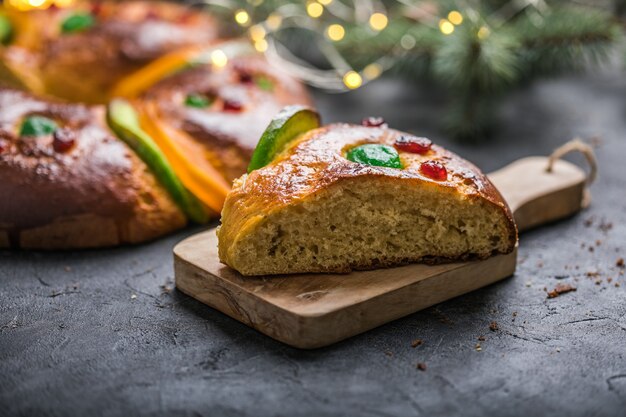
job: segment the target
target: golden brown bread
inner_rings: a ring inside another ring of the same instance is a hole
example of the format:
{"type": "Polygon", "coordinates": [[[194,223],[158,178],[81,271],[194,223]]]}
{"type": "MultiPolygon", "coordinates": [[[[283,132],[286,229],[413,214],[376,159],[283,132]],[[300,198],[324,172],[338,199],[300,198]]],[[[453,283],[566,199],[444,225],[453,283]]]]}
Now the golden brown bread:
{"type": "Polygon", "coordinates": [[[73,101],[96,103],[105,102],[109,97],[109,91],[117,81],[154,59],[176,49],[196,45],[205,45],[217,38],[217,24],[210,15],[183,5],[157,1],[92,2],[80,1],[70,7],[62,9],[52,8],[27,12],[11,12],[9,17],[14,21],[16,33],[14,41],[2,54],[3,61],[21,77],[35,76],[40,79],[45,93],[73,101]],[[96,21],[93,27],[73,33],[61,33],[61,23],[69,16],[78,12],[91,14],[96,21]]]}
{"type": "Polygon", "coordinates": [[[259,138],[275,114],[286,105],[295,104],[310,105],[311,101],[305,88],[302,84],[273,66],[263,56],[249,53],[231,57],[225,67],[216,69],[210,64],[180,72],[157,83],[144,93],[139,99],[145,103],[153,104],[158,118],[175,128],[183,131],[203,145],[206,158],[215,166],[230,183],[245,172],[251,156],[259,138]],[[184,105],[184,99],[189,94],[199,94],[212,100],[211,106],[205,108],[196,108],[184,105]]]}
{"type": "MultiPolygon", "coordinates": [[[[0,247],[59,249],[107,246],[145,241],[183,227],[188,221],[144,163],[110,131],[103,119],[104,108],[60,103],[56,97],[86,103],[106,102],[115,86],[162,58],[184,51],[203,50],[217,40],[216,22],[210,15],[181,5],[157,1],[99,2],[77,1],[72,7],[22,13],[9,12],[15,31],[11,44],[1,48],[0,83],[30,91],[36,95],[21,93],[9,87],[0,89],[0,192],[15,198],[0,200],[0,247]],[[51,117],[65,127],[76,143],[68,152],[54,152],[51,135],[39,138],[19,137],[18,126],[24,117],[34,114],[51,117]],[[74,33],[60,33],[60,24],[66,17],[77,12],[90,12],[97,21],[93,27],[74,33]]],[[[152,116],[186,134],[182,141],[171,140],[181,153],[202,151],[185,161],[206,176],[220,178],[223,188],[220,204],[232,180],[244,172],[256,140],[273,114],[285,104],[310,102],[302,84],[272,68],[261,56],[232,58],[224,69],[215,71],[208,65],[169,74],[134,102],[137,109],[154,108],[152,116]],[[206,109],[193,109],[183,105],[185,94],[210,91],[217,97],[216,106],[206,109]],[[270,92],[240,77],[244,70],[251,74],[260,74],[273,81],[270,92]],[[238,110],[219,108],[218,103],[234,103],[233,93],[242,107],[238,110]]],[[[205,206],[209,215],[216,216],[216,212],[205,206]]]]}
{"type": "Polygon", "coordinates": [[[384,127],[370,127],[336,124],[313,130],[302,135],[270,164],[238,179],[227,197],[222,214],[222,223],[218,231],[220,260],[245,275],[279,274],[305,272],[347,272],[354,269],[367,269],[419,261],[426,262],[482,258],[498,253],[508,253],[515,248],[517,233],[509,208],[491,182],[472,164],[434,144],[425,155],[405,152],[399,152],[405,169],[386,168],[356,163],[345,158],[346,151],[355,146],[368,143],[394,145],[398,137],[410,135],[384,127]],[[419,171],[422,163],[430,160],[439,161],[447,170],[447,179],[440,181],[430,179],[419,171]]]}
{"type": "Polygon", "coordinates": [[[175,230],[187,224],[186,218],[144,163],[122,142],[110,132],[104,120],[104,108],[47,101],[16,90],[0,89],[0,196],[0,247],[49,249],[84,248],[142,242],[175,230]],[[53,135],[34,137],[21,137],[18,133],[23,117],[34,114],[49,117],[57,122],[67,138],[75,142],[67,151],[57,151],[53,146],[53,135]]]}

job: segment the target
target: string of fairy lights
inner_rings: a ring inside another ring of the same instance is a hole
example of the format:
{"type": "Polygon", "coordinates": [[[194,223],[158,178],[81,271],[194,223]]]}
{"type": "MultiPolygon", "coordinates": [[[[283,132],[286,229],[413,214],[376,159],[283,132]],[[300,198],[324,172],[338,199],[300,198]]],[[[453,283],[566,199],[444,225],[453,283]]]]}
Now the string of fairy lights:
{"type": "MultiPolygon", "coordinates": [[[[383,2],[375,0],[309,0],[300,4],[291,3],[277,8],[260,21],[252,21],[255,8],[263,4],[264,0],[248,0],[247,8],[235,8],[232,16],[238,25],[245,28],[255,48],[279,62],[292,73],[312,85],[331,90],[342,91],[356,89],[377,78],[394,64],[402,52],[407,53],[416,46],[417,41],[412,35],[406,34],[401,38],[398,46],[400,53],[388,54],[379,57],[359,70],[352,68],[341,55],[335,45],[347,35],[348,28],[356,26],[369,28],[370,37],[374,37],[388,27],[391,18],[383,2]],[[321,70],[296,57],[279,40],[279,32],[294,26],[311,31],[313,40],[332,66],[330,70],[321,70]]],[[[480,16],[478,0],[458,0],[458,7],[442,15],[436,2],[403,0],[395,0],[402,8],[404,17],[421,16],[415,24],[421,24],[436,28],[445,36],[453,34],[465,21],[482,22],[476,34],[480,40],[489,36],[493,27],[498,27],[523,10],[530,9],[539,22],[548,8],[544,0],[512,0],[490,16],[480,16]]],[[[207,0],[208,5],[216,3],[207,0]]]]}
{"type": "MultiPolygon", "coordinates": [[[[276,9],[260,22],[252,22],[251,15],[248,10],[241,8],[234,11],[233,16],[236,24],[247,28],[247,33],[257,51],[265,53],[295,75],[315,86],[332,90],[355,89],[380,76],[391,64],[390,60],[384,56],[366,66],[360,72],[352,69],[338,51],[333,44],[342,40],[346,34],[346,24],[367,24],[374,35],[385,29],[389,22],[387,12],[382,2],[369,0],[353,1],[351,5],[335,0],[309,0],[301,5],[287,4],[276,9]],[[277,33],[294,26],[311,32],[312,37],[333,68],[329,70],[321,70],[313,67],[308,63],[296,58],[278,39],[277,33]],[[329,19],[332,23],[326,23],[329,19]]],[[[248,2],[251,8],[260,6],[264,0],[255,0],[248,2]]]]}
{"type": "MultiPolygon", "coordinates": [[[[388,27],[390,18],[388,11],[381,0],[308,0],[304,2],[285,2],[260,19],[254,20],[256,8],[262,6],[265,0],[247,0],[245,6],[233,0],[197,0],[190,5],[225,8],[231,14],[235,23],[245,30],[255,49],[282,65],[287,71],[316,87],[337,91],[354,90],[377,78],[393,65],[399,54],[394,53],[395,59],[388,54],[379,57],[358,70],[351,67],[334,45],[345,38],[349,27],[367,27],[373,38],[388,27]],[[320,69],[297,57],[280,40],[280,32],[292,28],[310,31],[312,40],[331,65],[331,69],[320,69]]],[[[453,34],[458,26],[462,25],[466,20],[486,22],[478,29],[477,38],[482,39],[490,35],[492,27],[500,26],[521,11],[530,8],[539,20],[548,8],[544,0],[511,0],[491,16],[481,16],[472,3],[480,0],[458,0],[459,7],[442,16],[436,2],[403,0],[396,0],[402,8],[404,16],[414,18],[417,23],[437,28],[445,36],[453,34]]],[[[53,6],[61,8],[70,6],[77,0],[5,0],[4,4],[18,10],[43,9],[53,6]]],[[[400,40],[398,48],[406,53],[416,46],[418,40],[406,33],[400,40]]],[[[212,50],[211,60],[215,66],[221,67],[227,64],[228,57],[222,50],[212,50]]]]}

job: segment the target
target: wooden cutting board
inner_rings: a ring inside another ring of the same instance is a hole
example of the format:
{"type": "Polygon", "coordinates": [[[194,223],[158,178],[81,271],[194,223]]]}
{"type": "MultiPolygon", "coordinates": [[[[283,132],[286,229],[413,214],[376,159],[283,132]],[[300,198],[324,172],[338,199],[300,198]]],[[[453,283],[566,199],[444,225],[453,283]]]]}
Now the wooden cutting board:
{"type": "MultiPolygon", "coordinates": [[[[245,277],[219,262],[215,228],[184,240],[174,248],[176,285],[179,290],[251,327],[275,339],[298,348],[315,348],[325,346],[436,304],[488,285],[512,275],[516,267],[517,250],[510,254],[495,256],[486,260],[430,266],[419,264],[346,274],[304,274],[285,276],[245,277]]],[[[585,190],[586,175],[582,169],[565,161],[557,160],[551,173],[546,172],[548,157],[529,157],[515,162],[489,176],[511,207],[520,231],[572,215],[580,210],[585,190]]]]}

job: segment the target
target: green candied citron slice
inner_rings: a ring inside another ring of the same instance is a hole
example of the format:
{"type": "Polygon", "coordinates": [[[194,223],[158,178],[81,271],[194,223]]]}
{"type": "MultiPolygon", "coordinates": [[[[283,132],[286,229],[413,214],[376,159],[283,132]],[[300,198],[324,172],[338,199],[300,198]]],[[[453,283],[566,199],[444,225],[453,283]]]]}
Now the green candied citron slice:
{"type": "Polygon", "coordinates": [[[400,169],[403,168],[398,152],[391,146],[380,144],[365,144],[353,148],[348,151],[346,157],[350,161],[362,164],[400,169]]]}
{"type": "Polygon", "coordinates": [[[76,13],[67,17],[61,24],[61,31],[64,33],[69,33],[78,32],[87,29],[91,27],[95,24],[95,20],[93,16],[89,13],[76,13]]]}
{"type": "Polygon", "coordinates": [[[13,27],[12,23],[9,18],[5,15],[0,13],[0,44],[4,45],[8,44],[11,40],[13,33],[13,27]]]}
{"type": "Polygon", "coordinates": [[[185,105],[189,107],[202,108],[206,108],[211,104],[212,100],[204,95],[198,94],[192,94],[187,95],[185,99],[185,105]]]}
{"type": "Polygon", "coordinates": [[[267,165],[298,136],[310,130],[320,127],[320,117],[318,113],[312,109],[308,107],[300,105],[292,105],[284,108],[278,113],[270,123],[262,135],[256,147],[248,168],[248,173],[267,165]]]}
{"type": "Polygon", "coordinates": [[[20,136],[33,136],[35,137],[48,135],[54,133],[58,128],[57,123],[53,120],[49,118],[41,116],[29,116],[23,120],[20,130],[20,136]]]}
{"type": "Polygon", "coordinates": [[[266,91],[272,91],[274,87],[274,82],[273,84],[272,80],[267,77],[263,76],[259,76],[255,78],[255,82],[256,84],[261,90],[266,91]]]}
{"type": "Polygon", "coordinates": [[[176,203],[191,220],[198,223],[208,222],[208,217],[199,200],[185,188],[175,173],[164,154],[150,136],[141,129],[137,113],[130,103],[121,99],[115,99],[109,103],[107,110],[107,121],[112,130],[140,157],[170,194],[176,203]]]}

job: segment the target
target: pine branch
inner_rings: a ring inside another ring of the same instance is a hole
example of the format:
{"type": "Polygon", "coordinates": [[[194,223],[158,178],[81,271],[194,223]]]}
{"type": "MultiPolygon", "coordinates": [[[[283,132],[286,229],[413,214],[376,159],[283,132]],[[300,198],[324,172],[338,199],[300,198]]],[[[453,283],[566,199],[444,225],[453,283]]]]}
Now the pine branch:
{"type": "Polygon", "coordinates": [[[534,24],[529,18],[522,18],[513,23],[512,29],[518,34],[522,47],[519,52],[526,66],[525,70],[528,77],[538,74],[553,73],[568,70],[579,70],[590,64],[597,64],[606,59],[611,48],[620,37],[621,30],[608,14],[587,8],[567,7],[553,10],[540,25],[534,24]]]}
{"type": "MultiPolygon", "coordinates": [[[[493,124],[493,109],[500,95],[540,75],[580,70],[607,60],[614,46],[622,39],[626,26],[619,22],[617,16],[626,13],[626,0],[616,0],[613,17],[606,11],[575,4],[591,0],[545,0],[550,7],[539,11],[532,6],[517,8],[513,0],[486,0],[470,2],[476,10],[460,10],[465,17],[463,24],[455,26],[452,34],[446,35],[441,32],[433,15],[446,16],[449,11],[461,9],[457,0],[427,0],[412,8],[399,3],[388,1],[389,24],[383,31],[375,32],[368,25],[341,22],[345,28],[345,38],[333,44],[352,68],[359,70],[383,57],[394,62],[391,72],[416,80],[433,80],[449,89],[451,107],[446,119],[448,128],[455,136],[465,138],[483,136],[493,124]],[[499,12],[506,9],[507,21],[498,20],[499,12]]],[[[319,61],[324,55],[316,51],[313,36],[321,37],[325,28],[335,20],[329,14],[311,22],[317,31],[293,29],[284,30],[276,34],[297,55],[310,59],[324,67],[330,63],[319,61]]],[[[290,4],[291,10],[304,9],[304,3],[293,0],[267,0],[252,14],[263,19],[280,5],[290,4]]]]}

